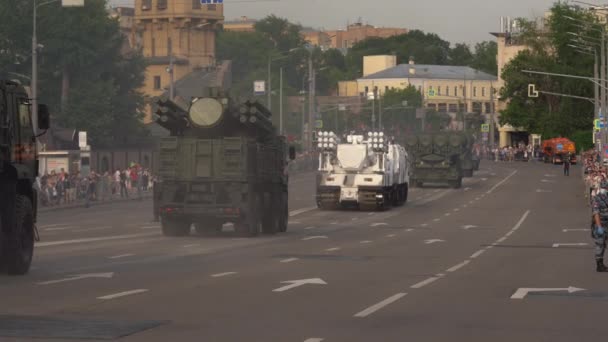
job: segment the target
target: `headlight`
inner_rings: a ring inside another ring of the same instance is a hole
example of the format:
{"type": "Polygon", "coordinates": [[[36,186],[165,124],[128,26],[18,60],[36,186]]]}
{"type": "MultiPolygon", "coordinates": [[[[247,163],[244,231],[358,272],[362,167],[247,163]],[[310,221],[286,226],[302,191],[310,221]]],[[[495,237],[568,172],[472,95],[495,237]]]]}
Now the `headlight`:
{"type": "Polygon", "coordinates": [[[189,116],[193,124],[200,127],[210,127],[216,125],[221,119],[223,112],[223,107],[221,103],[217,100],[212,98],[202,98],[193,103],[190,108],[189,112],[189,116]]]}

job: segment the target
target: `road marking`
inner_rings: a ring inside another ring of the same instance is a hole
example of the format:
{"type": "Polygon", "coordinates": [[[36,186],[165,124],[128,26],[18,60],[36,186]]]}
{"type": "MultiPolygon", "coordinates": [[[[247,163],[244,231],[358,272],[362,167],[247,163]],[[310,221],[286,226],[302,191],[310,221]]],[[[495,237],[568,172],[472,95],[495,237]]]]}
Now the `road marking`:
{"type": "Polygon", "coordinates": [[[418,283],[411,286],[411,288],[412,288],[416,289],[421,288],[436,281],[437,280],[441,278],[439,277],[435,276],[437,277],[431,277],[418,283]]]}
{"type": "Polygon", "coordinates": [[[223,277],[231,275],[237,274],[237,272],[223,272],[225,273],[220,273],[211,275],[211,277],[216,278],[223,277]]]}
{"type": "Polygon", "coordinates": [[[590,230],[591,229],[564,229],[561,231],[566,232],[571,232],[584,231],[586,232],[590,230]]]}
{"type": "Polygon", "coordinates": [[[369,240],[363,240],[365,241],[360,241],[361,244],[368,244],[374,242],[369,240]]]}
{"type": "Polygon", "coordinates": [[[386,235],[386,237],[391,238],[395,237],[397,235],[393,234],[388,234],[390,235],[386,235]]]}
{"type": "Polygon", "coordinates": [[[467,188],[464,188],[465,193],[466,192],[471,190],[473,189],[469,187],[465,187],[467,188]]]}
{"type": "Polygon", "coordinates": [[[422,227],[426,227],[429,225],[426,223],[419,225],[422,227]]]}
{"type": "Polygon", "coordinates": [[[473,204],[475,202],[473,200],[469,202],[469,204],[473,204]]]}
{"type": "Polygon", "coordinates": [[[437,193],[441,191],[440,189],[437,189],[432,192],[437,193]]]}
{"type": "Polygon", "coordinates": [[[321,342],[325,339],[321,338],[309,338],[304,341],[305,342],[321,342]]]}
{"type": "Polygon", "coordinates": [[[470,263],[470,260],[466,260],[461,263],[454,266],[448,269],[447,272],[454,272],[465,266],[470,263]]]}
{"type": "Polygon", "coordinates": [[[481,178],[481,181],[486,181],[489,179],[485,178],[481,178]]]}
{"type": "Polygon", "coordinates": [[[71,277],[60,279],[42,282],[38,283],[38,285],[48,285],[62,283],[66,282],[79,280],[93,278],[101,278],[108,279],[113,277],[114,276],[114,272],[109,272],[107,273],[101,273],[87,274],[75,275],[71,277]]]}
{"type": "Polygon", "coordinates": [[[43,229],[46,231],[59,231],[66,230],[72,228],[72,226],[66,226],[68,227],[63,227],[49,228],[43,229]]]}
{"type": "Polygon", "coordinates": [[[462,205],[462,208],[467,208],[468,206],[469,205],[466,204],[462,205]]]}
{"type": "Polygon", "coordinates": [[[483,250],[480,250],[476,252],[469,257],[472,259],[474,259],[478,257],[485,252],[485,249],[481,249],[483,250]]]}
{"type": "Polygon", "coordinates": [[[142,233],[140,234],[133,234],[113,236],[90,238],[76,239],[72,240],[54,241],[48,242],[36,243],[35,247],[44,247],[65,245],[74,244],[94,242],[105,241],[134,238],[143,237],[158,236],[158,233],[142,233]]]}
{"type": "Polygon", "coordinates": [[[66,226],[71,226],[71,224],[45,224],[47,225],[42,225],[38,228],[45,228],[66,226]]]}
{"type": "Polygon", "coordinates": [[[340,223],[336,221],[329,223],[332,225],[337,225],[340,223]]]}
{"type": "Polygon", "coordinates": [[[480,200],[480,197],[476,197],[475,199],[476,201],[480,200]]]}
{"type": "Polygon", "coordinates": [[[190,248],[200,246],[200,244],[187,244],[189,245],[184,245],[183,248],[190,248]]]}
{"type": "Polygon", "coordinates": [[[411,228],[410,228],[405,230],[407,231],[405,232],[411,232],[415,230],[411,228]]]}
{"type": "Polygon", "coordinates": [[[360,218],[356,217],[354,217],[350,220],[355,221],[359,219],[360,218]]]}
{"type": "Polygon", "coordinates": [[[502,237],[496,241],[499,243],[500,243],[504,242],[507,238],[508,237],[504,236],[502,237]]]}
{"type": "Polygon", "coordinates": [[[464,225],[463,224],[462,229],[467,230],[479,227],[475,225],[464,225]]]}
{"type": "Polygon", "coordinates": [[[509,175],[501,181],[495,185],[489,190],[485,193],[490,194],[496,189],[507,181],[514,175],[517,173],[517,170],[515,170],[509,175]]]}
{"type": "Polygon", "coordinates": [[[134,254],[123,254],[119,255],[108,257],[108,259],[117,259],[129,257],[136,255],[134,254]]]}
{"type": "Polygon", "coordinates": [[[292,262],[300,259],[296,258],[288,258],[286,259],[280,260],[281,263],[287,263],[292,262]]]}
{"type": "Polygon", "coordinates": [[[553,248],[566,247],[584,246],[586,246],[589,244],[585,243],[555,243],[552,246],[553,248]]]}
{"type": "Polygon", "coordinates": [[[308,226],[310,227],[305,227],[304,230],[310,230],[316,228],[313,226],[308,226]]]}
{"type": "Polygon", "coordinates": [[[340,247],[331,247],[333,248],[329,248],[324,251],[326,251],[330,252],[335,251],[337,251],[341,249],[340,247]]]}
{"type": "Polygon", "coordinates": [[[432,221],[436,222],[439,222],[440,220],[440,218],[437,218],[432,221]]]}
{"type": "Polygon", "coordinates": [[[373,223],[369,226],[373,227],[382,226],[388,226],[388,224],[386,223],[373,223]]]}
{"type": "Polygon", "coordinates": [[[162,227],[159,225],[151,225],[149,226],[143,226],[139,228],[145,230],[150,229],[159,229],[162,227]]]}
{"type": "Polygon", "coordinates": [[[537,189],[536,192],[539,193],[552,193],[552,191],[550,190],[537,189]]]}
{"type": "Polygon", "coordinates": [[[328,237],[326,236],[308,236],[310,237],[303,238],[302,241],[306,241],[316,239],[328,239],[328,237]]]}
{"type": "Polygon", "coordinates": [[[436,243],[445,242],[445,240],[437,239],[427,239],[426,241],[425,239],[425,244],[432,244],[436,243]]]}
{"type": "Polygon", "coordinates": [[[296,280],[288,281],[284,281],[280,283],[287,284],[289,284],[288,285],[272,290],[274,292],[282,292],[298,287],[309,284],[314,285],[326,285],[327,283],[321,279],[319,278],[313,278],[309,279],[296,280]]]}
{"type": "Polygon", "coordinates": [[[461,210],[458,208],[453,209],[454,212],[457,212],[461,210]]]}
{"type": "Polygon", "coordinates": [[[543,176],[548,177],[556,177],[556,175],[550,174],[546,174],[543,176]]]}
{"type": "Polygon", "coordinates": [[[567,288],[520,288],[509,298],[514,299],[525,299],[526,295],[532,292],[562,292],[566,291],[569,293],[573,293],[583,291],[587,290],[586,289],[574,287],[571,286],[567,288]]]}
{"type": "Polygon", "coordinates": [[[447,216],[445,217],[450,216],[451,216],[451,213],[445,213],[444,216],[447,216]]]}
{"type": "Polygon", "coordinates": [[[149,291],[148,289],[135,289],[137,290],[132,290],[104,296],[100,297],[97,297],[97,299],[106,300],[108,300],[122,297],[136,294],[143,293],[149,291]]]}
{"type": "Polygon", "coordinates": [[[94,231],[111,229],[113,227],[111,226],[102,226],[100,227],[87,228],[79,229],[75,229],[71,231],[73,232],[81,232],[94,231]]]}
{"type": "Polygon", "coordinates": [[[287,223],[292,224],[299,224],[302,222],[298,221],[290,221],[287,223]]]}
{"type": "Polygon", "coordinates": [[[290,217],[296,216],[304,213],[312,211],[318,208],[314,207],[311,207],[309,208],[304,208],[296,210],[291,211],[289,214],[290,217]]]}
{"type": "Polygon", "coordinates": [[[403,297],[407,295],[407,293],[398,293],[378,303],[373,305],[354,315],[354,317],[362,318],[366,317],[379,310],[386,306],[395,302],[403,297]]]}
{"type": "Polygon", "coordinates": [[[555,182],[554,180],[550,180],[542,179],[541,182],[544,183],[555,183],[555,182]]]}
{"type": "Polygon", "coordinates": [[[370,212],[369,214],[368,212],[368,216],[371,216],[376,214],[374,212],[370,212]]]}

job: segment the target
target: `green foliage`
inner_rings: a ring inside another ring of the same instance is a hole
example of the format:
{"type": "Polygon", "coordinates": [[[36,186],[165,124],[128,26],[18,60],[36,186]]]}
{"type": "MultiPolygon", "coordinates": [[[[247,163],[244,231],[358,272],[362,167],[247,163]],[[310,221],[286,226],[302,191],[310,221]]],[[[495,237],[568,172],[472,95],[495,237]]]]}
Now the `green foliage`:
{"type": "MultiPolygon", "coordinates": [[[[145,66],[143,58],[137,53],[123,54],[122,49],[125,43],[117,21],[108,17],[105,0],[86,0],[84,8],[63,8],[60,2],[47,4],[38,8],[38,41],[43,47],[39,53],[39,99],[49,105],[54,116],[54,125],[88,131],[93,145],[110,144],[121,136],[142,134],[140,119],[144,96],[136,90],[143,84],[145,66]]],[[[5,66],[4,70],[23,75],[22,79],[27,85],[31,71],[31,49],[33,0],[3,0],[0,4],[0,65],[5,66]]]]}
{"type": "Polygon", "coordinates": [[[570,135],[570,139],[574,142],[578,151],[584,151],[592,149],[594,145],[593,140],[593,134],[591,130],[587,129],[588,130],[577,131],[570,135]]]}
{"type": "Polygon", "coordinates": [[[497,59],[498,49],[496,41],[485,41],[475,44],[475,52],[471,62],[463,65],[468,65],[475,69],[494,75],[497,75],[497,59]]]}
{"type": "MultiPolygon", "coordinates": [[[[593,69],[593,58],[580,53],[569,47],[571,35],[566,32],[580,32],[580,28],[573,26],[573,22],[565,17],[572,17],[592,23],[596,20],[590,14],[579,9],[570,7],[562,3],[558,3],[553,6],[547,32],[539,32],[534,23],[523,20],[519,21],[524,30],[519,39],[531,48],[521,52],[503,69],[502,76],[506,83],[501,92],[501,97],[508,102],[507,108],[500,114],[502,123],[520,127],[528,131],[541,134],[545,137],[560,136],[569,136],[580,130],[590,129],[593,117],[593,105],[588,101],[556,96],[541,93],[538,98],[528,98],[528,84],[535,84],[538,90],[585,97],[593,97],[593,84],[586,80],[529,74],[520,72],[524,70],[532,70],[564,74],[588,76],[593,69]]],[[[593,35],[593,32],[587,32],[583,35],[593,35]]]]}
{"type": "Polygon", "coordinates": [[[465,65],[472,65],[474,57],[468,45],[463,43],[457,43],[449,52],[449,59],[451,65],[456,65],[460,66],[465,65]]]}

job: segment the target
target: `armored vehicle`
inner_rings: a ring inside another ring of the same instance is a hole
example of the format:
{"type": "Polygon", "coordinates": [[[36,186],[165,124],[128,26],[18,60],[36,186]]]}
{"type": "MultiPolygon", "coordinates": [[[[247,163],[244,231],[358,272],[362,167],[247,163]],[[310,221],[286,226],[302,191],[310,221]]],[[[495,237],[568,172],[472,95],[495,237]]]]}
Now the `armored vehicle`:
{"type": "Polygon", "coordinates": [[[233,223],[236,231],[245,236],[255,236],[261,231],[268,234],[286,231],[288,222],[288,176],[287,172],[288,154],[290,159],[295,159],[295,149],[288,148],[284,137],[278,135],[271,121],[271,114],[261,103],[249,101],[237,103],[217,90],[211,88],[209,97],[195,99],[190,103],[177,103],[166,98],[155,99],[157,118],[156,122],[170,131],[170,137],[163,138],[160,143],[159,188],[155,200],[160,218],[163,233],[168,236],[181,236],[189,234],[193,223],[197,232],[207,234],[221,231],[224,223],[233,223]]]}
{"type": "Polygon", "coordinates": [[[410,135],[405,138],[405,148],[412,157],[412,170],[413,168],[411,183],[419,187],[427,183],[445,183],[454,188],[460,188],[462,184],[464,158],[462,158],[467,147],[466,139],[460,134],[456,134],[445,132],[437,132],[439,133],[428,134],[410,135]]]}
{"type": "MultiPolygon", "coordinates": [[[[0,81],[0,262],[3,271],[13,275],[19,275],[26,274],[29,270],[33,256],[34,242],[37,236],[36,228],[38,195],[33,185],[38,174],[38,158],[35,133],[33,125],[30,100],[25,88],[18,84],[10,81],[0,81]]],[[[38,127],[42,130],[47,130],[49,126],[49,115],[48,108],[44,105],[40,105],[38,109],[38,127]]]]}
{"type": "Polygon", "coordinates": [[[317,191],[317,204],[319,208],[328,209],[350,204],[355,205],[364,210],[386,209],[390,206],[399,206],[407,202],[409,182],[409,166],[408,155],[403,147],[394,143],[384,136],[383,132],[369,132],[367,137],[360,135],[348,135],[343,144],[333,132],[320,132],[318,145],[319,153],[319,167],[317,191]]]}

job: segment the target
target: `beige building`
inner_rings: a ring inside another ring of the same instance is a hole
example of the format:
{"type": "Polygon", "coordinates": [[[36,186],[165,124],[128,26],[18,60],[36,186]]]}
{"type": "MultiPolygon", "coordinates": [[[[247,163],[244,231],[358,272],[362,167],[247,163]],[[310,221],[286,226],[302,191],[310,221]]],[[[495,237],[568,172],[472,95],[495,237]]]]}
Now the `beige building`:
{"type": "Polygon", "coordinates": [[[317,31],[305,32],[303,34],[304,39],[313,45],[326,49],[330,48],[346,50],[350,48],[355,44],[368,38],[376,37],[379,38],[386,38],[407,33],[409,31],[404,28],[393,28],[377,27],[359,22],[357,23],[351,24],[344,30],[317,31]]]}
{"type": "MultiPolygon", "coordinates": [[[[216,31],[221,25],[223,21],[223,4],[211,4],[201,5],[200,0],[135,0],[135,15],[134,19],[136,34],[141,40],[141,48],[148,65],[146,72],[145,84],[142,90],[144,94],[150,97],[162,95],[169,87],[170,83],[169,66],[172,54],[174,65],[174,80],[177,81],[198,70],[214,65],[215,61],[215,43],[216,31]]],[[[148,109],[145,121],[149,122],[151,118],[151,113],[148,109]]]]}
{"type": "Polygon", "coordinates": [[[258,20],[248,18],[247,16],[243,16],[235,20],[225,21],[222,28],[226,31],[245,32],[251,32],[255,31],[255,24],[258,20]]]}

